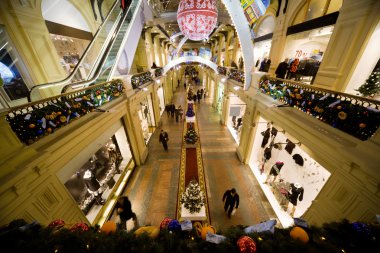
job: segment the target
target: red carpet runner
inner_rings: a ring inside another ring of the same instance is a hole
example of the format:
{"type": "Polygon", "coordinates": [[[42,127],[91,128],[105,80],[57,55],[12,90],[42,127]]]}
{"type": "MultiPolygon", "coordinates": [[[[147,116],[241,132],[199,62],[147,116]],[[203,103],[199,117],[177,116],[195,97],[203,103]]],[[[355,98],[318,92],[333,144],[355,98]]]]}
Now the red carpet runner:
{"type": "MultiPolygon", "coordinates": [[[[206,185],[205,182],[203,163],[201,149],[200,138],[197,121],[195,119],[194,128],[198,136],[198,141],[194,144],[188,144],[183,140],[182,144],[181,157],[179,179],[179,183],[177,199],[176,218],[181,221],[183,219],[181,215],[181,205],[180,201],[182,194],[189,182],[193,179],[197,180],[199,184],[201,189],[205,195],[205,207],[206,219],[200,220],[192,219],[192,221],[200,221],[203,223],[211,224],[211,220],[209,214],[206,185]]],[[[187,133],[188,124],[185,119],[183,131],[182,137],[187,133]]]]}

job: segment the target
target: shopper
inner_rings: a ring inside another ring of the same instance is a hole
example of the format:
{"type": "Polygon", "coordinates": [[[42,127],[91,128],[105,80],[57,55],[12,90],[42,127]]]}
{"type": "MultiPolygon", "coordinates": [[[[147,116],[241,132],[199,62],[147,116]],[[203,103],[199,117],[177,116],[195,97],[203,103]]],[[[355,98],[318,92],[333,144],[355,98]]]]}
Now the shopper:
{"type": "Polygon", "coordinates": [[[167,143],[169,139],[167,132],[163,130],[161,130],[159,137],[159,142],[161,142],[163,146],[165,151],[168,151],[168,147],[167,143]]]}
{"type": "Polygon", "coordinates": [[[236,191],[235,188],[230,189],[232,190],[228,190],[224,193],[222,201],[225,203],[224,206],[224,210],[227,211],[228,209],[228,218],[231,218],[231,214],[235,206],[236,210],[237,209],[239,205],[239,196],[236,191]]]}
{"type": "Polygon", "coordinates": [[[126,230],[127,228],[126,224],[129,219],[133,218],[134,221],[138,220],[136,215],[132,210],[131,202],[129,200],[127,196],[121,196],[118,200],[116,204],[116,211],[119,216],[120,220],[120,224],[119,222],[118,227],[120,229],[126,230]]]}
{"type": "Polygon", "coordinates": [[[284,79],[287,71],[289,68],[288,62],[288,58],[287,57],[284,61],[279,64],[275,72],[277,78],[279,78],[284,79]]]}

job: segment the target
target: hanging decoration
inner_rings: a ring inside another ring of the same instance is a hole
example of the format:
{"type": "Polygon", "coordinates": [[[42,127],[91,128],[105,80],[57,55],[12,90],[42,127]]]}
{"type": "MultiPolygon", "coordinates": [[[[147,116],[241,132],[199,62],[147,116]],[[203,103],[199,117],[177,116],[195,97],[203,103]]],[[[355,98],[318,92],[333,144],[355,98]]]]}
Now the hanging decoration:
{"type": "Polygon", "coordinates": [[[185,36],[190,39],[196,41],[207,39],[210,34],[216,26],[218,17],[218,13],[216,4],[216,0],[181,0],[178,7],[177,16],[177,21],[180,29],[185,36]]]}

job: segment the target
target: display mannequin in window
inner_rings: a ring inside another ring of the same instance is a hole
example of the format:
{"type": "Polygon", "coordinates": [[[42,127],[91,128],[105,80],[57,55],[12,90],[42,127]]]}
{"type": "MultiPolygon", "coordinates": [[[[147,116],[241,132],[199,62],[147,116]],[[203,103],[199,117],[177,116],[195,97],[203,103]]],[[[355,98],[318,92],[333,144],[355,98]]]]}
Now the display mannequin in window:
{"type": "Polygon", "coordinates": [[[279,161],[277,162],[273,165],[267,178],[265,182],[266,183],[268,182],[270,177],[273,176],[273,178],[272,182],[274,182],[279,174],[284,164],[284,163],[279,161]]]}
{"type": "MultiPolygon", "coordinates": [[[[290,214],[293,217],[295,210],[298,201],[302,201],[303,200],[304,188],[298,183],[291,183],[290,185],[290,189],[288,197],[289,199],[289,205],[293,205],[292,206],[290,214]]],[[[289,209],[289,206],[288,207],[289,209]]]]}
{"type": "Polygon", "coordinates": [[[83,177],[83,181],[86,186],[89,193],[95,197],[96,201],[97,204],[102,205],[106,202],[101,198],[101,194],[102,190],[99,182],[96,178],[94,174],[88,169],[89,170],[86,170],[83,177]]]}

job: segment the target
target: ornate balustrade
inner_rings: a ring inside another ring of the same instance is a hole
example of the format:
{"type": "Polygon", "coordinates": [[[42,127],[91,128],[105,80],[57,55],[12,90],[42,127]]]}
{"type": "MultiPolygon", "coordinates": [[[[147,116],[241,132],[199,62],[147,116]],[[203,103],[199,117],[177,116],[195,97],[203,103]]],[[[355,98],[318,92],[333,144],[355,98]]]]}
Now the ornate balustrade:
{"type": "Polygon", "coordinates": [[[218,66],[217,69],[218,73],[222,75],[225,75],[226,77],[227,73],[227,68],[220,66],[218,66]]]}
{"type": "Polygon", "coordinates": [[[221,75],[227,76],[230,79],[232,79],[236,81],[244,84],[245,78],[245,73],[236,69],[229,69],[225,67],[219,66],[217,68],[218,73],[221,75]]]}
{"type": "Polygon", "coordinates": [[[151,72],[144,72],[132,76],[131,81],[131,82],[133,89],[135,89],[147,83],[148,82],[153,81],[152,75],[151,72]]]}
{"type": "Polygon", "coordinates": [[[244,84],[245,78],[245,73],[242,71],[240,71],[236,69],[230,69],[228,72],[228,78],[232,79],[236,81],[244,84]]]}
{"type": "Polygon", "coordinates": [[[157,77],[161,77],[163,73],[163,68],[158,68],[154,70],[154,76],[157,77]]]}
{"type": "Polygon", "coordinates": [[[7,113],[6,118],[12,129],[23,143],[29,145],[54,132],[60,128],[65,126],[88,113],[95,111],[103,111],[99,107],[122,95],[125,90],[121,80],[112,80],[114,81],[99,84],[82,89],[74,92],[66,93],[46,99],[27,104],[22,106],[10,108],[10,111],[7,113]]]}
{"type": "Polygon", "coordinates": [[[289,106],[294,107],[330,125],[362,140],[368,140],[377,131],[380,124],[380,102],[378,101],[344,93],[337,92],[320,88],[316,88],[311,86],[287,80],[272,78],[264,78],[259,85],[259,91],[270,96],[274,99],[278,100],[289,106]]]}

